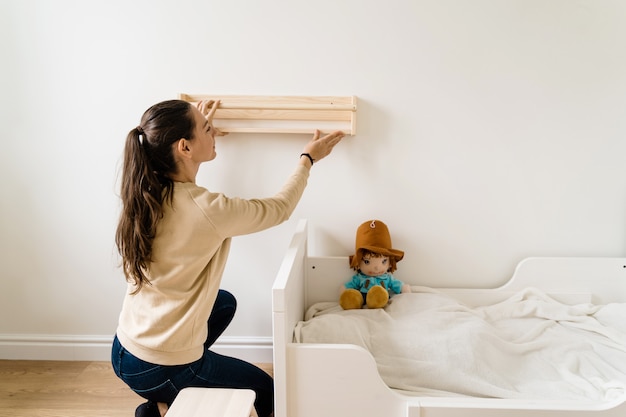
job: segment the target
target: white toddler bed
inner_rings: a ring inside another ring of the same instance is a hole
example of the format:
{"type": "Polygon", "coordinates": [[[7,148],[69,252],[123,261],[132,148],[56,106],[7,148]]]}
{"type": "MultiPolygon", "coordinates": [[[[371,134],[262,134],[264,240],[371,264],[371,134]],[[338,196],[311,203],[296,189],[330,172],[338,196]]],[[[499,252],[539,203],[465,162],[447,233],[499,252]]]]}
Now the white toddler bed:
{"type": "Polygon", "coordinates": [[[299,224],[278,273],[273,290],[274,362],[276,417],[349,417],[353,416],[384,417],[588,417],[626,417],[626,258],[529,258],[519,264],[510,280],[502,287],[491,289],[436,289],[419,287],[397,271],[397,277],[413,286],[416,294],[397,295],[385,310],[342,311],[336,304],[339,286],[353,274],[346,257],[309,257],[307,253],[307,223],[303,220],[299,224]],[[472,339],[493,338],[493,334],[484,334],[482,327],[471,322],[477,315],[498,331],[497,337],[476,353],[446,362],[445,354],[451,350],[472,351],[472,342],[445,344],[446,331],[453,337],[468,336],[472,339]],[[414,316],[395,330],[400,340],[383,335],[379,325],[397,312],[415,314],[414,307],[426,314],[420,322],[429,324],[427,334],[413,335],[414,316]],[[414,363],[395,360],[395,348],[405,344],[427,356],[414,363]],[[511,356],[517,350],[506,350],[510,344],[499,337],[513,337],[515,343],[529,337],[550,335],[547,339],[524,340],[522,357],[511,356]],[[412,373],[433,381],[434,387],[401,386],[406,377],[412,373]],[[333,343],[320,323],[325,321],[339,326],[333,330],[344,343],[333,343]],[[564,330],[587,335],[592,342],[579,343],[559,331],[564,330]],[[374,339],[383,340],[382,350],[389,355],[381,360],[372,347],[374,339]],[[360,334],[357,328],[371,325],[375,330],[371,336],[360,334]],[[449,319],[452,310],[455,328],[437,329],[449,319]],[[557,347],[546,354],[537,347],[548,344],[557,347]],[[553,355],[565,357],[565,369],[555,364],[562,359],[553,355]],[[502,379],[505,389],[490,383],[502,379]],[[546,369],[530,360],[539,357],[546,369]],[[546,376],[548,381],[533,380],[537,375],[546,376]],[[315,340],[315,343],[299,343],[295,340],[315,340]],[[487,375],[487,384],[479,378],[487,375]],[[364,318],[369,325],[358,322],[364,318]],[[458,377],[465,374],[467,381],[458,377]],[[582,397],[573,396],[577,391],[582,397]]]}

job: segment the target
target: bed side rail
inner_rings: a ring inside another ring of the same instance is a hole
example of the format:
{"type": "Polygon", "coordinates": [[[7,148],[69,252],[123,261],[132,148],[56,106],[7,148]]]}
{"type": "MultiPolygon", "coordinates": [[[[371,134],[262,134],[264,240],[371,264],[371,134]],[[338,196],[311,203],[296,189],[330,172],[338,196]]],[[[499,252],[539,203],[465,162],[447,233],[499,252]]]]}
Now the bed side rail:
{"type": "Polygon", "coordinates": [[[610,401],[593,403],[585,402],[519,400],[480,398],[450,398],[446,399],[438,398],[428,398],[426,399],[410,400],[408,404],[407,417],[504,417],[620,417],[626,415],[626,405],[623,398],[610,401]]]}

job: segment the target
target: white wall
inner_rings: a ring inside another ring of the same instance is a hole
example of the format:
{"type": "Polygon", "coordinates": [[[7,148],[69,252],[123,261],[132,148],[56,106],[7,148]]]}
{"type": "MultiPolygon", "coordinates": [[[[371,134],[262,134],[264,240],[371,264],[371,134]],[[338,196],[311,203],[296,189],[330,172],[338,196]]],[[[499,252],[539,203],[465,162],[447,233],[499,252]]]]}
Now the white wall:
{"type": "MultiPolygon", "coordinates": [[[[396,247],[407,253],[399,268],[426,284],[475,287],[502,284],[520,259],[532,255],[624,256],[625,250],[626,177],[622,162],[626,156],[626,3],[622,1],[518,0],[381,1],[367,0],[91,1],[69,0],[0,0],[1,89],[0,118],[3,133],[0,168],[4,180],[0,210],[0,357],[40,357],[57,348],[66,359],[66,346],[98,344],[106,357],[106,340],[114,331],[125,287],[113,241],[119,206],[116,181],[125,134],[138,123],[141,113],[154,102],[175,97],[179,92],[263,95],[358,95],[358,136],[345,139],[330,157],[314,167],[309,187],[292,220],[272,230],[235,240],[222,286],[238,295],[240,310],[225,339],[267,346],[271,331],[270,287],[298,218],[310,219],[312,252],[317,255],[350,255],[357,225],[373,217],[388,223],[396,247]]],[[[262,197],[276,192],[293,167],[308,136],[231,135],[218,141],[218,159],[202,168],[197,182],[211,189],[245,197],[262,197]]]]}

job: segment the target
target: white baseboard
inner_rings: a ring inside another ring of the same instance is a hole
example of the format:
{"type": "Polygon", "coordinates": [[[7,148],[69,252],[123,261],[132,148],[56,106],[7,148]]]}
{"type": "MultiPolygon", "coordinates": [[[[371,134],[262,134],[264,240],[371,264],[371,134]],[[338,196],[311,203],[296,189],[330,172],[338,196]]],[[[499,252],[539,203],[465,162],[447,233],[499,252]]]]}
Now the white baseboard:
{"type": "MultiPolygon", "coordinates": [[[[113,336],[89,335],[28,335],[0,334],[0,359],[9,360],[24,360],[109,361],[113,336]]],[[[272,363],[272,337],[231,337],[223,336],[217,340],[211,349],[217,353],[238,358],[252,363],[272,363]]]]}

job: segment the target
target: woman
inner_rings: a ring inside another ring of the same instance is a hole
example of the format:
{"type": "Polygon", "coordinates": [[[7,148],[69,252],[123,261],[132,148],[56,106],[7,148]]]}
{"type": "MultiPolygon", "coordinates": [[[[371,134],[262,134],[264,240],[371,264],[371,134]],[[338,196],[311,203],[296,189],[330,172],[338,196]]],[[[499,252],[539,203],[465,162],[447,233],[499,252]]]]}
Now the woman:
{"type": "Polygon", "coordinates": [[[311,166],[328,155],[344,135],[340,131],[320,137],[319,130],[305,146],[294,172],[275,197],[249,200],[229,197],[195,185],[195,180],[200,164],[215,159],[215,137],[223,134],[211,124],[219,101],[200,102],[196,107],[182,100],[170,100],[153,105],[144,114],[138,127],[130,131],[126,139],[121,188],[122,210],[116,234],[116,241],[129,288],[125,297],[112,350],[112,363],[115,373],[133,390],[148,401],[137,408],[135,416],[162,416],[184,387],[221,387],[253,389],[256,393],[255,407],[259,417],[271,416],[273,411],[273,380],[264,371],[244,361],[216,354],[208,349],[229,324],[235,313],[236,301],[232,294],[219,289],[232,237],[261,231],[287,220],[295,208],[305,188],[311,166]]]}

